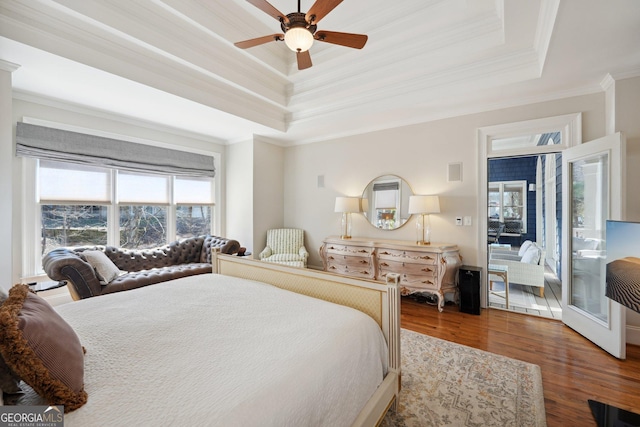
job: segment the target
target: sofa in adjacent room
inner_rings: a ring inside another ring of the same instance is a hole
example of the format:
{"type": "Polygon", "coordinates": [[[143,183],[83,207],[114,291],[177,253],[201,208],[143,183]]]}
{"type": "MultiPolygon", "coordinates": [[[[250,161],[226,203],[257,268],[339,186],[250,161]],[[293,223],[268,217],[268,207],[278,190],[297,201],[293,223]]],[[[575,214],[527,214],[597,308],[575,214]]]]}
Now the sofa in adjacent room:
{"type": "Polygon", "coordinates": [[[158,248],[138,250],[132,250],[109,246],[98,246],[71,248],[59,248],[51,251],[43,257],[43,267],[46,274],[53,280],[66,281],[72,298],[76,300],[140,287],[188,276],[212,272],[211,250],[214,249],[226,254],[243,254],[244,250],[238,241],[215,236],[206,235],[184,239],[158,248]]]}
{"type": "Polygon", "coordinates": [[[545,281],[544,277],[545,269],[545,250],[539,246],[534,242],[527,240],[520,247],[518,251],[512,250],[503,250],[490,248],[490,265],[498,265],[508,267],[508,277],[509,283],[516,283],[539,288],[540,297],[544,297],[544,289],[545,281]]]}

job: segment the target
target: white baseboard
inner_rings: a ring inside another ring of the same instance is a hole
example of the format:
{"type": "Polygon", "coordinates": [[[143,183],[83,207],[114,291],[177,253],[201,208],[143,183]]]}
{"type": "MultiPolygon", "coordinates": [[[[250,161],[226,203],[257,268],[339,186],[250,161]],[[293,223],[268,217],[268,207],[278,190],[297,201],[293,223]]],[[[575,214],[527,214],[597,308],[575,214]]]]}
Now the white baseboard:
{"type": "Polygon", "coordinates": [[[631,325],[627,325],[626,330],[626,340],[627,344],[631,344],[640,346],[640,326],[631,325]]]}

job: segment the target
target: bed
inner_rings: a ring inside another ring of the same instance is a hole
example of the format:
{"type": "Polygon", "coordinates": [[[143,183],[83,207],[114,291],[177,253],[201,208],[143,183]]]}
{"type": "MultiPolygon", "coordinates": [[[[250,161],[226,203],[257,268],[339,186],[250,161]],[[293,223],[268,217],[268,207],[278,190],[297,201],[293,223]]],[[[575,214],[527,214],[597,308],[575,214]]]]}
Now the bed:
{"type": "Polygon", "coordinates": [[[258,261],[216,254],[213,266],[214,273],[188,277],[146,287],[57,306],[58,312],[76,332],[86,350],[84,358],[84,387],[88,395],[87,403],[64,416],[66,426],[114,425],[337,426],[372,426],[378,424],[388,409],[396,404],[400,387],[399,304],[397,277],[390,277],[387,284],[351,279],[328,273],[263,263],[258,261]]]}

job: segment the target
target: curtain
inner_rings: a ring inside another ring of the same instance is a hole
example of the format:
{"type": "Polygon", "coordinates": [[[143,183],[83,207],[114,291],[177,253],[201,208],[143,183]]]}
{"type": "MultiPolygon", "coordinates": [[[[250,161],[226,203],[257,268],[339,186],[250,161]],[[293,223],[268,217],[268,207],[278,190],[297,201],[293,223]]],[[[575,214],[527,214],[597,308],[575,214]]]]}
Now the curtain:
{"type": "Polygon", "coordinates": [[[148,172],[182,176],[203,177],[215,177],[214,157],[210,156],[97,136],[18,122],[16,134],[16,155],[23,157],[32,157],[44,160],[60,161],[92,166],[109,167],[138,172],[148,172]]]}

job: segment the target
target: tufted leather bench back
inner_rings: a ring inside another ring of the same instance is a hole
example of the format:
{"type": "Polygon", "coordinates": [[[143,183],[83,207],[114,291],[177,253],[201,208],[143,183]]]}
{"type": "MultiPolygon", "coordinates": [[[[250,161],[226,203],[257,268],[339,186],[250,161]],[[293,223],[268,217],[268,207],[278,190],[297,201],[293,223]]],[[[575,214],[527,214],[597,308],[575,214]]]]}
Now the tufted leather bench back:
{"type": "Polygon", "coordinates": [[[201,255],[204,239],[203,237],[193,237],[180,242],[177,241],[165,246],[157,248],[142,250],[131,250],[109,246],[105,247],[104,252],[114,263],[120,270],[129,271],[135,271],[146,270],[165,267],[173,265],[200,262],[201,255]]]}

